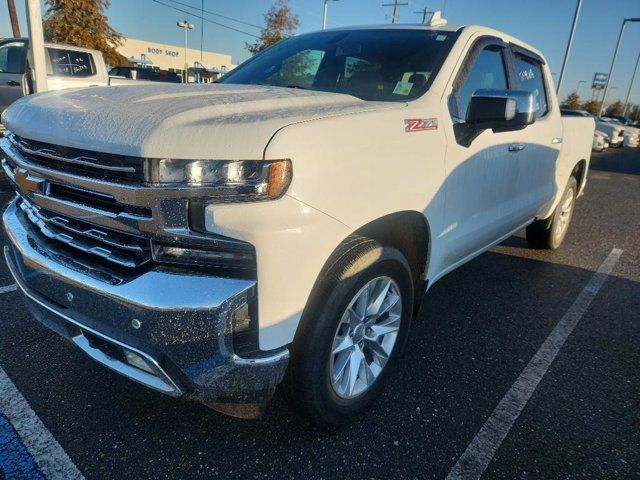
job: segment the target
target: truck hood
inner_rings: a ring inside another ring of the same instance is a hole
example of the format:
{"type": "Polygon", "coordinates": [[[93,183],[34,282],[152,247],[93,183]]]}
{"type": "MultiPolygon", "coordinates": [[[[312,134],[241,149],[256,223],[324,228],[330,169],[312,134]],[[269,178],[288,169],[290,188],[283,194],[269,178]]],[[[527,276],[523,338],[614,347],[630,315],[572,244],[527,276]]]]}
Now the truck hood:
{"type": "Polygon", "coordinates": [[[368,102],[348,95],[277,87],[242,85],[191,85],[157,84],[110,87],[98,87],[50,92],[26,97],[16,102],[3,113],[3,121],[7,129],[24,138],[59,145],[101,152],[150,158],[233,159],[261,159],[267,143],[278,130],[290,124],[328,117],[388,108],[401,108],[404,103],[368,102]]]}

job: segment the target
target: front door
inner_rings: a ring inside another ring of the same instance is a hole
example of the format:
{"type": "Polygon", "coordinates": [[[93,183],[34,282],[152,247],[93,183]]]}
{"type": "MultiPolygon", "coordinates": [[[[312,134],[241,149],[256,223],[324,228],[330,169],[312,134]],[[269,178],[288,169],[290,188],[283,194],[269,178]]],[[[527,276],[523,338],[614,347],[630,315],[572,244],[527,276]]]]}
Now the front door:
{"type": "Polygon", "coordinates": [[[446,251],[445,260],[449,266],[453,265],[502,237],[519,226],[523,220],[518,214],[514,201],[517,194],[516,189],[521,173],[518,168],[521,151],[518,146],[518,132],[506,132],[494,133],[490,130],[485,130],[470,139],[465,126],[466,112],[473,93],[480,89],[512,89],[513,78],[509,73],[509,52],[502,40],[494,37],[482,37],[473,44],[457,74],[447,98],[448,108],[452,121],[451,128],[447,130],[448,142],[446,159],[447,177],[445,184],[445,228],[439,234],[446,251]]]}

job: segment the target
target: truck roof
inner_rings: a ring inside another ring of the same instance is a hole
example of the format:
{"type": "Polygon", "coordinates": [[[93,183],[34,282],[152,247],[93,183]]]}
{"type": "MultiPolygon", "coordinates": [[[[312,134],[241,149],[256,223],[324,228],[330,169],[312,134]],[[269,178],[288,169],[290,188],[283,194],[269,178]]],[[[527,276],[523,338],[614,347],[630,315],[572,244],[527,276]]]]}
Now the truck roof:
{"type": "MultiPolygon", "coordinates": [[[[362,25],[332,28],[323,31],[371,30],[389,30],[393,29],[400,30],[427,30],[453,32],[462,31],[471,35],[476,34],[498,36],[503,38],[509,42],[513,42],[520,46],[525,48],[545,59],[544,55],[539,50],[527,43],[507,33],[489,27],[478,25],[465,25],[457,26],[453,25],[433,26],[422,24],[374,24],[372,25],[362,25]]],[[[312,34],[317,32],[308,32],[312,34]]]]}

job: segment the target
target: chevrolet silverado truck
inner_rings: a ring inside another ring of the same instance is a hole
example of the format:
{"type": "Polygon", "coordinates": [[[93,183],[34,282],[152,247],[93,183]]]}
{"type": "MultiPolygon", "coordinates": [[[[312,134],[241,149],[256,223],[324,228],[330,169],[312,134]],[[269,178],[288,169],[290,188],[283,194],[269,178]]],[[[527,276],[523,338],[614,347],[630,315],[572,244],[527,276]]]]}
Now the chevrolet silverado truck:
{"type": "Polygon", "coordinates": [[[424,293],[445,275],[525,227],[531,247],[557,249],[565,238],[576,200],[585,188],[594,128],[593,118],[562,118],[547,63],[539,51],[512,36],[479,26],[440,26],[381,26],[335,29],[292,37],[258,54],[213,85],[149,85],[58,91],[23,98],[7,109],[2,118],[9,132],[0,144],[4,155],[2,166],[17,193],[2,215],[7,241],[3,255],[34,316],[102,364],[131,379],[169,395],[199,401],[219,411],[241,417],[259,417],[280,382],[294,404],[319,424],[338,425],[352,420],[372,403],[392,376],[424,293]]]}

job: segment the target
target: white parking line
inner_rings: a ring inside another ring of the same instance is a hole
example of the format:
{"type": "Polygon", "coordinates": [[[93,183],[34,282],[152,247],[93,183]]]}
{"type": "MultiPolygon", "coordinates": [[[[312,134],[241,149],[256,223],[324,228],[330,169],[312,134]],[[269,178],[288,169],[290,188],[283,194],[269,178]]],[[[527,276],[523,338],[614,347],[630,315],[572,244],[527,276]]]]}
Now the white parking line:
{"type": "Polygon", "coordinates": [[[0,367],[0,413],[6,416],[19,436],[47,480],[83,480],[85,479],[62,448],[28,404],[26,400],[6,374],[0,367]]]}
{"type": "Polygon", "coordinates": [[[5,286],[4,287],[0,287],[0,294],[8,293],[17,290],[17,285],[15,284],[11,285],[5,286]]]}
{"type": "Polygon", "coordinates": [[[614,248],[542,345],[515,382],[499,403],[447,476],[447,480],[471,480],[480,478],[493,458],[497,450],[528,402],[539,383],[556,357],[559,351],[582,317],[617,263],[622,253],[621,249],[614,248]]]}

